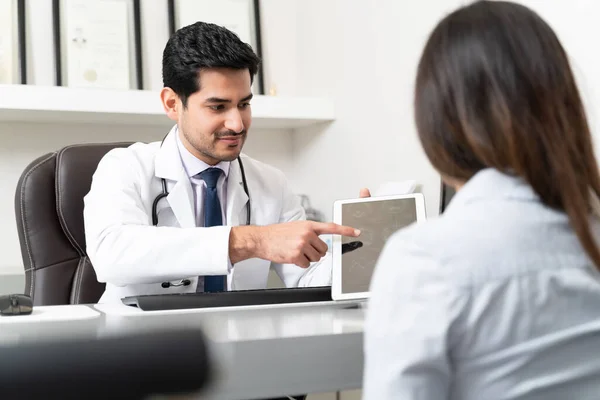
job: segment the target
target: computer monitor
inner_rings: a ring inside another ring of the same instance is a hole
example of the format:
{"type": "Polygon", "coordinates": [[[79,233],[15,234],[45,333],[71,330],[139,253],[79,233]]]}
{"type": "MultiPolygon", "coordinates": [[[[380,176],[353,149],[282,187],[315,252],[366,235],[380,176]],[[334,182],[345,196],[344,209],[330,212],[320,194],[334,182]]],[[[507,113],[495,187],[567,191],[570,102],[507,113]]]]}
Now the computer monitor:
{"type": "Polygon", "coordinates": [[[440,199],[440,214],[442,214],[445,210],[450,202],[452,198],[455,194],[456,193],[454,188],[442,182],[441,184],[440,199]]]}

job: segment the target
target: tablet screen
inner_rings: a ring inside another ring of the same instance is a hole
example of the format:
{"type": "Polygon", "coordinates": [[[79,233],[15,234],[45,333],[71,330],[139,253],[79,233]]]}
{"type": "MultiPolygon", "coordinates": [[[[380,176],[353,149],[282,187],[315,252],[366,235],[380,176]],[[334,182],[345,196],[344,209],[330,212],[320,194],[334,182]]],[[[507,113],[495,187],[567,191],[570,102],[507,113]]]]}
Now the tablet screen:
{"type": "Polygon", "coordinates": [[[342,224],[356,228],[361,230],[361,234],[358,238],[342,237],[341,276],[341,290],[343,294],[368,292],[372,274],[381,252],[388,238],[400,229],[417,221],[416,199],[411,198],[395,199],[344,204],[341,205],[342,224]]]}

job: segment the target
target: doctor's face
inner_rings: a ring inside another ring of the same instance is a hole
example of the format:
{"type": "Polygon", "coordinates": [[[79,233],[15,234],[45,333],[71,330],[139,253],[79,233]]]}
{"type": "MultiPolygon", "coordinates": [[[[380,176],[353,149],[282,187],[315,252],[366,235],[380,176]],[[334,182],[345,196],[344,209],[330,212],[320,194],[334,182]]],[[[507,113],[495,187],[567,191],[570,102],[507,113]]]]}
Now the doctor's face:
{"type": "MultiPolygon", "coordinates": [[[[200,79],[200,90],[194,93],[188,98],[187,107],[183,107],[181,100],[174,94],[174,110],[166,109],[169,117],[177,121],[182,142],[188,150],[198,158],[210,165],[214,165],[222,161],[232,161],[236,159],[241,151],[251,124],[251,114],[250,101],[252,97],[250,73],[247,69],[239,70],[224,68],[216,68],[201,71],[199,75],[200,79]]],[[[164,97],[162,103],[166,104],[164,97]]]]}

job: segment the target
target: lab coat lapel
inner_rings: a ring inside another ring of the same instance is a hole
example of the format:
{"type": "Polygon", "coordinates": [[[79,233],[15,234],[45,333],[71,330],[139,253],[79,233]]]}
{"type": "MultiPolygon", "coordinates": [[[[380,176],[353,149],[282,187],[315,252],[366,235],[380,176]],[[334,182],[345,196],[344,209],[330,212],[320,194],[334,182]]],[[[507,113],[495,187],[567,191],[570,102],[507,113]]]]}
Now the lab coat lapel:
{"type": "Polygon", "coordinates": [[[167,186],[169,189],[169,194],[166,198],[175,216],[181,227],[186,228],[196,227],[196,223],[193,190],[188,176],[182,164],[176,140],[177,130],[176,125],[166,137],[156,156],[155,163],[155,175],[158,179],[163,178],[167,180],[167,186]],[[176,181],[174,186],[169,185],[169,181],[176,181]]]}
{"type": "Polygon", "coordinates": [[[167,200],[172,209],[174,214],[182,228],[189,228],[196,227],[196,224],[194,208],[194,198],[190,181],[185,171],[172,189],[167,197],[167,200]]]}
{"type": "Polygon", "coordinates": [[[241,214],[248,201],[248,197],[245,192],[243,186],[242,176],[238,160],[231,162],[227,185],[227,224],[230,226],[236,226],[245,224],[247,215],[244,211],[243,217],[241,214]]]}

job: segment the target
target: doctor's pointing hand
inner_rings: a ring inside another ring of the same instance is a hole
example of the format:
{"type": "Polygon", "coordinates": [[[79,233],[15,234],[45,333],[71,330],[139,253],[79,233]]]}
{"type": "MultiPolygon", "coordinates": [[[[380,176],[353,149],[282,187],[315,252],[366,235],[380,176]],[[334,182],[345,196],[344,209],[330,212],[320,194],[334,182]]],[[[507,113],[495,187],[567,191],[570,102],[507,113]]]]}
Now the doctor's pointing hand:
{"type": "Polygon", "coordinates": [[[323,234],[334,234],[355,237],[361,232],[353,228],[330,223],[323,223],[308,221],[296,221],[262,227],[243,226],[232,228],[230,239],[230,255],[232,262],[242,261],[253,256],[279,263],[291,263],[303,268],[308,268],[311,262],[320,261],[327,253],[328,245],[317,236],[323,234]],[[251,241],[255,244],[247,247],[255,249],[253,252],[243,248],[237,250],[235,243],[251,241]]]}
{"type": "Polygon", "coordinates": [[[308,221],[299,197],[293,194],[282,171],[241,153],[252,123],[252,84],[260,61],[251,47],[225,28],[212,24],[199,22],[178,30],[169,40],[164,50],[162,64],[163,84],[159,97],[166,115],[175,124],[162,141],[135,144],[109,151],[100,162],[94,174],[90,190],[84,200],[84,217],[87,252],[98,281],[107,283],[101,302],[121,302],[122,297],[151,294],[209,292],[266,288],[270,269],[274,270],[287,287],[322,286],[331,285],[331,262],[326,244],[318,237],[323,233],[355,237],[360,234],[354,228],[308,221]]]}

